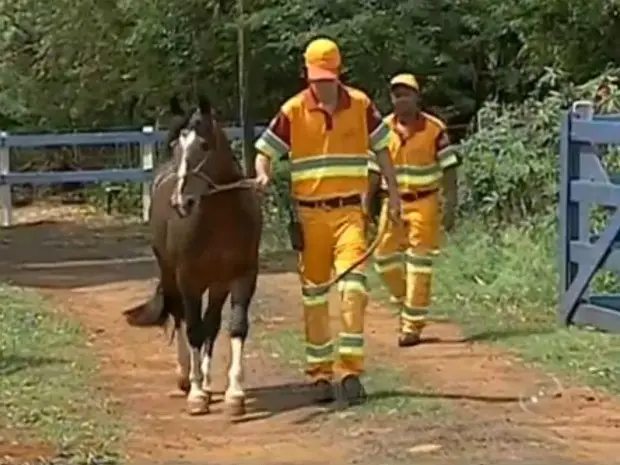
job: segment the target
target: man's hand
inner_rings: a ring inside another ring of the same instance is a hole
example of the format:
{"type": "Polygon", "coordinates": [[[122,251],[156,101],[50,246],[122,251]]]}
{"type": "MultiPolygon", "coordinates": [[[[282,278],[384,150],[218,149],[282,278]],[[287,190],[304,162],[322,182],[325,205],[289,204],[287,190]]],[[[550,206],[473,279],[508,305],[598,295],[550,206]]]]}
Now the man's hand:
{"type": "Polygon", "coordinates": [[[391,220],[394,225],[399,225],[402,221],[402,206],[400,197],[398,191],[390,190],[388,194],[388,214],[391,220]]]}
{"type": "Polygon", "coordinates": [[[259,190],[264,191],[266,190],[270,182],[271,181],[269,176],[265,173],[258,173],[255,179],[254,179],[256,186],[259,190]]]}
{"type": "Polygon", "coordinates": [[[263,154],[259,153],[256,157],[255,162],[255,170],[257,174],[255,180],[256,186],[260,191],[265,191],[269,184],[271,180],[270,171],[271,173],[271,162],[269,158],[263,154]]]}
{"type": "Polygon", "coordinates": [[[377,152],[375,152],[377,161],[381,169],[383,175],[386,181],[388,193],[388,201],[389,215],[391,219],[395,224],[399,224],[402,219],[402,209],[395,172],[389,152],[386,148],[377,152]]]}

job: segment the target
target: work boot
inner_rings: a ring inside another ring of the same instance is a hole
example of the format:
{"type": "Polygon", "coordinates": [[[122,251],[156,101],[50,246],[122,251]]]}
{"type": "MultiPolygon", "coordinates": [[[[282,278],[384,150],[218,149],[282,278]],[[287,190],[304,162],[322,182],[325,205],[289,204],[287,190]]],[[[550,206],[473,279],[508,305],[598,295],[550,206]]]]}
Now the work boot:
{"type": "Polygon", "coordinates": [[[418,332],[406,332],[408,333],[400,332],[398,339],[398,347],[412,347],[417,345],[421,343],[421,334],[418,332]]]}
{"type": "Polygon", "coordinates": [[[325,379],[319,379],[314,382],[311,387],[312,391],[313,398],[315,403],[322,404],[329,403],[334,400],[334,390],[332,384],[329,380],[325,379]]]}
{"type": "Polygon", "coordinates": [[[339,396],[346,404],[350,406],[362,404],[367,399],[367,393],[358,375],[350,374],[341,379],[339,386],[339,396]]]}

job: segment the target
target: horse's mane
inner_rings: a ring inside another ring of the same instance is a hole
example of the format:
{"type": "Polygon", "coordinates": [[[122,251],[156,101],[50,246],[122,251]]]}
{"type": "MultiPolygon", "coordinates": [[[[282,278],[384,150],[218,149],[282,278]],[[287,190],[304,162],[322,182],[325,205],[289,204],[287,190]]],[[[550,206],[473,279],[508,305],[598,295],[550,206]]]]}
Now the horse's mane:
{"type": "Polygon", "coordinates": [[[237,170],[237,173],[240,178],[244,178],[246,177],[242,166],[232,150],[232,146],[230,141],[226,135],[225,132],[217,120],[213,119],[215,136],[216,136],[218,146],[227,151],[229,156],[231,157],[233,163],[237,170]]]}
{"type": "Polygon", "coordinates": [[[175,115],[171,120],[169,126],[165,143],[168,156],[168,158],[172,158],[172,142],[178,139],[180,135],[182,129],[186,127],[190,118],[186,116],[179,116],[175,115]]]}

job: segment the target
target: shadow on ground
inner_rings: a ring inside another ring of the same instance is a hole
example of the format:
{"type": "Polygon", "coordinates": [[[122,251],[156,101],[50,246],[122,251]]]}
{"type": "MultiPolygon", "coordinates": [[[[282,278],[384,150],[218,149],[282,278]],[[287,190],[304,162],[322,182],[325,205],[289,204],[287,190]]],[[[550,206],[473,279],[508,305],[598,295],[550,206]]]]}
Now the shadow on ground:
{"type": "MultiPolygon", "coordinates": [[[[308,415],[296,420],[295,423],[307,423],[321,416],[347,409],[339,402],[318,407],[314,402],[311,387],[306,383],[300,382],[282,384],[248,389],[246,392],[249,400],[246,415],[235,422],[244,423],[261,420],[291,411],[303,409],[312,408],[308,415]]],[[[507,404],[518,403],[520,399],[518,396],[495,396],[475,395],[456,392],[443,392],[421,391],[406,389],[392,389],[369,392],[367,402],[371,404],[381,400],[396,398],[407,399],[407,398],[426,399],[464,400],[477,402],[497,404],[507,404]]],[[[215,393],[221,396],[223,393],[215,393]]]]}
{"type": "MultiPolygon", "coordinates": [[[[156,264],[151,251],[145,226],[140,224],[120,225],[87,225],[56,221],[36,221],[12,226],[3,230],[0,239],[0,279],[15,285],[45,288],[66,289],[109,284],[121,280],[137,280],[155,278],[157,274],[156,264]]],[[[266,274],[297,271],[297,255],[292,252],[266,252],[261,260],[261,272],[266,274]]]]}

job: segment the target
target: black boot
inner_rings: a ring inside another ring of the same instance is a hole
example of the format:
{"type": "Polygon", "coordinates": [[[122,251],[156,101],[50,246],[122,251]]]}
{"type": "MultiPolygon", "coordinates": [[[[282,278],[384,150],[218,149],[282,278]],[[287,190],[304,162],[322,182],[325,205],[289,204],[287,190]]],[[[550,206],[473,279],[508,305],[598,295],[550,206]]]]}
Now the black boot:
{"type": "Polygon", "coordinates": [[[335,400],[334,391],[332,384],[329,380],[325,379],[319,379],[313,383],[311,388],[313,397],[315,403],[322,404],[329,403],[335,400]]]}
{"type": "Polygon", "coordinates": [[[358,375],[351,374],[343,377],[339,384],[339,396],[346,404],[350,406],[362,404],[367,399],[367,393],[358,375]]]}
{"type": "Polygon", "coordinates": [[[417,345],[421,343],[421,338],[420,333],[400,333],[398,339],[398,347],[412,347],[417,345]]]}

